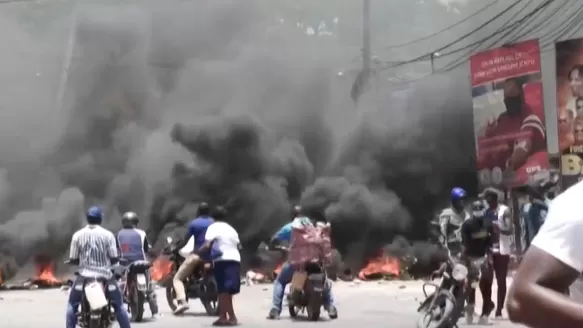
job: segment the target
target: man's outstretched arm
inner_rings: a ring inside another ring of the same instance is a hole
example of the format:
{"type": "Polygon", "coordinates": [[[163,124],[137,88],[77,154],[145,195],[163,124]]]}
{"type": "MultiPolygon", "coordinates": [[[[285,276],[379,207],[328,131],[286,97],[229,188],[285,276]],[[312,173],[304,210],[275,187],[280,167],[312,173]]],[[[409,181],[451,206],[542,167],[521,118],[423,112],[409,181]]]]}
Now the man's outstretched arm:
{"type": "Polygon", "coordinates": [[[508,296],[507,307],[510,319],[513,323],[519,323],[532,328],[574,328],[583,327],[583,305],[573,301],[564,295],[564,291],[580,276],[579,272],[535,246],[530,246],[516,274],[508,296]]]}
{"type": "Polygon", "coordinates": [[[569,205],[577,200],[562,199],[551,205],[546,221],[528,249],[516,274],[508,296],[507,309],[511,321],[535,328],[570,328],[583,327],[583,306],[566,297],[564,293],[569,287],[580,275],[583,270],[583,249],[581,241],[583,234],[583,216],[569,205]]]}

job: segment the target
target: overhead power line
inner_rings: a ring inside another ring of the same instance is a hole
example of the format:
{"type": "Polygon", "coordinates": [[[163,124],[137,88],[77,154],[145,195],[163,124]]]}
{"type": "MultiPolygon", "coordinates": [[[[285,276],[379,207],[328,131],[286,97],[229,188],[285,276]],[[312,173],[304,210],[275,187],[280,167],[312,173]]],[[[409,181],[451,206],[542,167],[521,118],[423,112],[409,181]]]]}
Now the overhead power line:
{"type": "MultiPolygon", "coordinates": [[[[450,51],[441,55],[444,57],[457,53],[466,52],[448,63],[445,67],[446,70],[451,70],[466,62],[470,56],[476,52],[479,48],[488,49],[493,47],[500,43],[513,43],[519,39],[515,36],[510,41],[507,37],[518,30],[522,30],[528,23],[531,19],[535,19],[543,13],[552,0],[547,0],[513,23],[502,28],[493,34],[489,36],[464,47],[450,51]],[[493,42],[487,43],[493,39],[493,37],[500,34],[502,35],[493,42]],[[483,46],[488,43],[486,47],[483,46]]],[[[565,7],[567,3],[563,3],[554,11],[549,15],[545,15],[543,19],[547,20],[555,15],[560,9],[565,7]]],[[[527,35],[530,31],[525,32],[527,33],[522,33],[521,36],[527,35]]],[[[577,0],[568,0],[571,1],[577,2],[577,0]]]]}
{"type": "MultiPolygon", "coordinates": [[[[540,49],[540,53],[543,54],[556,50],[552,47],[559,40],[571,38],[579,29],[583,28],[583,8],[579,7],[575,12],[568,16],[570,18],[562,22],[556,27],[548,27],[552,32],[539,39],[540,49]]],[[[461,60],[456,60],[445,66],[444,68],[436,70],[435,73],[445,73],[450,72],[463,65],[467,64],[469,55],[467,55],[461,60]]],[[[433,74],[427,74],[421,77],[407,80],[403,79],[404,83],[413,83],[433,75],[433,74]]],[[[570,0],[572,3],[577,4],[578,0],[570,0]]],[[[552,17],[549,16],[545,16],[545,21],[552,17]]],[[[558,13],[559,11],[564,12],[559,9],[554,11],[554,13],[558,13]]],[[[565,8],[562,4],[559,8],[565,8]]],[[[569,8],[573,8],[575,6],[569,6],[569,8]]]]}
{"type": "MultiPolygon", "coordinates": [[[[559,13],[559,11],[564,12],[565,6],[568,9],[574,7],[573,4],[579,7],[576,12],[566,16],[570,18],[563,21],[557,27],[546,25],[550,33],[539,38],[540,50],[550,45],[554,44],[555,41],[565,36],[567,33],[576,29],[577,24],[583,25],[583,9],[578,4],[578,0],[570,0],[572,5],[567,7],[567,2],[563,3],[550,14],[543,17],[543,21],[551,21],[553,17],[559,13]]],[[[488,49],[500,45],[500,43],[514,43],[523,37],[530,35],[539,28],[534,27],[509,40],[503,36],[492,43],[490,43],[485,47],[481,47],[485,42],[477,45],[478,48],[488,49]]],[[[454,59],[443,67],[442,72],[450,71],[466,63],[469,57],[475,53],[477,49],[475,48],[454,59]]],[[[515,23],[522,24],[535,15],[528,15],[515,23]]],[[[511,32],[516,29],[513,28],[508,31],[511,32]]],[[[542,22],[535,26],[540,26],[542,22]]],[[[445,56],[453,52],[443,55],[445,56]]],[[[547,1],[552,3],[552,0],[547,1]]],[[[541,5],[546,5],[546,2],[541,5]]],[[[540,6],[535,9],[536,11],[540,6]]],[[[509,35],[507,33],[503,35],[509,35]]]]}
{"type": "MultiPolygon", "coordinates": [[[[420,61],[425,60],[434,54],[439,53],[461,42],[472,35],[480,31],[486,27],[491,23],[495,21],[501,17],[507,12],[511,10],[519,4],[526,0],[518,0],[493,17],[477,27],[453,41],[450,42],[428,53],[421,55],[409,60],[402,62],[398,65],[392,67],[401,66],[420,61]]],[[[550,3],[551,0],[545,1],[550,3]]],[[[527,0],[525,1],[531,1],[527,0]]]]}
{"type": "Polygon", "coordinates": [[[453,29],[470,20],[484,12],[499,2],[499,0],[495,0],[495,1],[483,7],[477,11],[461,20],[438,31],[420,38],[406,42],[398,44],[391,45],[384,47],[384,50],[388,50],[397,48],[401,48],[407,46],[425,41],[430,39],[443,33],[453,29]]]}

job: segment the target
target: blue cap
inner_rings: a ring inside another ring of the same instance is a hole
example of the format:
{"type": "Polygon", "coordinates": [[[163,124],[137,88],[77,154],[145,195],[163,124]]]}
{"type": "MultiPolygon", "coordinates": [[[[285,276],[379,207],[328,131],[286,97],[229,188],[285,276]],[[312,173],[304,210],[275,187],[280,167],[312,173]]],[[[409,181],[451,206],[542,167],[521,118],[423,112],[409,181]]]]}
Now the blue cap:
{"type": "Polygon", "coordinates": [[[101,209],[101,208],[94,206],[90,208],[89,209],[86,214],[87,218],[100,219],[104,218],[103,217],[103,213],[101,209]]]}

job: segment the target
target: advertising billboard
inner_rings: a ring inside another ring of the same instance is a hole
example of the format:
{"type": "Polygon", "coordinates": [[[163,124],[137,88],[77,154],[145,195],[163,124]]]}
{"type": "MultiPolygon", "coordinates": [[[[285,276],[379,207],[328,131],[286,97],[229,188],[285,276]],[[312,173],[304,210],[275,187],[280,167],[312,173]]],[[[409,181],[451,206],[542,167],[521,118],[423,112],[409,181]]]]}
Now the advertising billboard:
{"type": "Polygon", "coordinates": [[[470,65],[476,149],[476,162],[480,187],[492,186],[507,189],[527,184],[531,180],[549,174],[549,161],[547,149],[539,45],[538,40],[530,40],[477,53],[470,57],[470,65]]]}
{"type": "Polygon", "coordinates": [[[562,189],[566,189],[583,178],[583,81],[583,39],[573,39],[556,43],[556,65],[558,140],[559,140],[561,185],[562,189]]]}

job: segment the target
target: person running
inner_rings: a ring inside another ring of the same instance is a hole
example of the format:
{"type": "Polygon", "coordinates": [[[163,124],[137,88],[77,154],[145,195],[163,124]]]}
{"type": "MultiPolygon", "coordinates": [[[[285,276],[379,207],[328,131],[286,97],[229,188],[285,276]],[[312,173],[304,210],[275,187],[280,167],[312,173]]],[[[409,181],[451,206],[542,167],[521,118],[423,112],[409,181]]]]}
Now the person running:
{"type": "Polygon", "coordinates": [[[583,281],[580,276],[583,271],[583,212],[580,208],[583,197],[583,182],[579,182],[561,193],[551,202],[544,222],[525,254],[513,278],[513,282],[508,295],[507,310],[511,322],[534,328],[578,328],[583,327],[583,281]],[[570,297],[564,294],[567,289],[570,293],[570,297]]]}

